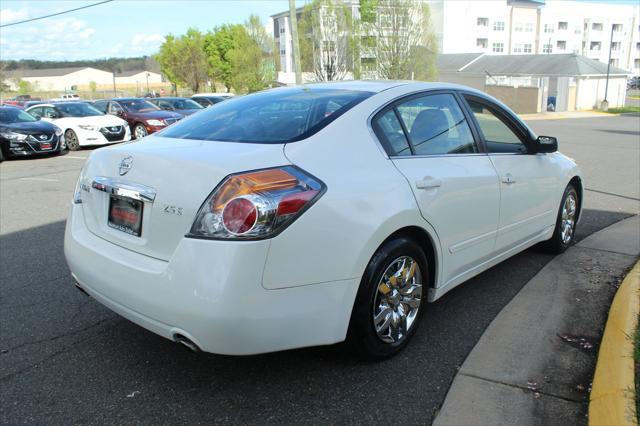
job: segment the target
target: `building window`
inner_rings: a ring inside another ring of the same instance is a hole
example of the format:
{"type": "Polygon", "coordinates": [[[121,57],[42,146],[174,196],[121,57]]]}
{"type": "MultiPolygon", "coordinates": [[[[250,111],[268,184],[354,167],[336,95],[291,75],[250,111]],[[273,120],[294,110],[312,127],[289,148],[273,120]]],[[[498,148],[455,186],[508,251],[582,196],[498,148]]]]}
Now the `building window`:
{"type": "Polygon", "coordinates": [[[612,66],[617,67],[618,65],[618,59],[617,59],[613,58],[615,59],[610,59],[609,64],[612,66]]]}
{"type": "Polygon", "coordinates": [[[476,46],[482,48],[482,49],[486,49],[488,46],[488,39],[484,38],[478,38],[476,41],[476,46]]]}
{"type": "Polygon", "coordinates": [[[548,54],[552,53],[552,45],[550,44],[544,44],[543,47],[543,53],[548,54]]]}
{"type": "Polygon", "coordinates": [[[613,24],[612,26],[612,30],[615,32],[622,32],[623,26],[622,24],[613,24]]]}
{"type": "Polygon", "coordinates": [[[592,30],[597,31],[602,31],[603,29],[603,24],[601,23],[592,23],[592,30]]]}
{"type": "Polygon", "coordinates": [[[640,58],[636,58],[635,60],[634,58],[634,68],[640,68],[640,58]]]}
{"type": "Polygon", "coordinates": [[[524,46],[524,53],[532,53],[532,44],[528,43],[525,43],[524,46]]]}
{"type": "Polygon", "coordinates": [[[503,21],[495,21],[493,24],[493,30],[496,31],[504,31],[505,27],[505,22],[503,21]]]}
{"type": "Polygon", "coordinates": [[[492,52],[498,53],[502,53],[504,50],[504,43],[493,43],[492,46],[492,52]]]}
{"type": "Polygon", "coordinates": [[[377,38],[374,36],[362,36],[361,39],[361,45],[366,49],[368,49],[375,48],[377,44],[377,38]]]}
{"type": "Polygon", "coordinates": [[[517,32],[523,32],[524,28],[524,24],[521,22],[516,22],[514,27],[514,31],[517,32]]]}
{"type": "Polygon", "coordinates": [[[280,53],[281,55],[285,55],[286,54],[286,50],[282,49],[281,48],[280,53]]]}
{"type": "Polygon", "coordinates": [[[576,25],[574,28],[574,34],[580,34],[582,31],[582,26],[580,25],[576,25]]]}
{"type": "Polygon", "coordinates": [[[529,22],[530,23],[525,23],[525,32],[533,32],[534,28],[534,24],[529,22]]]}
{"type": "Polygon", "coordinates": [[[545,24],[544,27],[544,32],[547,33],[553,33],[554,31],[554,26],[551,24],[545,24]]]}
{"type": "Polygon", "coordinates": [[[560,40],[558,40],[556,46],[558,50],[566,50],[566,41],[560,40]]]}
{"type": "Polygon", "coordinates": [[[621,42],[613,42],[612,41],[611,46],[612,51],[616,51],[620,50],[621,44],[621,42]]]}
{"type": "Polygon", "coordinates": [[[568,22],[562,21],[558,23],[558,30],[564,31],[568,29],[568,22]]]}
{"type": "Polygon", "coordinates": [[[374,58],[361,58],[361,65],[362,71],[376,71],[376,59],[374,58]]]}
{"type": "Polygon", "coordinates": [[[636,44],[636,50],[640,50],[640,42],[639,42],[637,43],[636,44]]]}
{"type": "Polygon", "coordinates": [[[478,17],[477,20],[477,26],[482,26],[487,27],[489,22],[489,19],[487,18],[478,17]]]}
{"type": "Polygon", "coordinates": [[[515,45],[514,43],[513,53],[522,53],[523,51],[523,44],[516,43],[515,45]]]}
{"type": "Polygon", "coordinates": [[[595,41],[590,43],[590,50],[595,51],[600,51],[601,47],[601,42],[597,41],[595,41]]]}
{"type": "Polygon", "coordinates": [[[280,33],[282,34],[285,33],[285,27],[281,27],[280,29],[280,33]]]}

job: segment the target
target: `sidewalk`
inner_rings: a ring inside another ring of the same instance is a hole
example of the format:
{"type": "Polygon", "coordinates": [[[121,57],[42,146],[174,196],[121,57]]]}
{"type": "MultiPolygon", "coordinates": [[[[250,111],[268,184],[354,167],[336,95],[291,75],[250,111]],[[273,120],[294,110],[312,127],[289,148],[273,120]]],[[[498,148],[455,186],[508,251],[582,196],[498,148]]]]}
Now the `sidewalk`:
{"type": "Polygon", "coordinates": [[[590,383],[594,371],[597,351],[610,304],[622,275],[634,264],[640,252],[640,216],[634,216],[593,234],[547,264],[500,313],[489,326],[460,369],[435,420],[433,425],[477,425],[510,424],[527,425],[586,424],[590,383]]]}
{"type": "Polygon", "coordinates": [[[545,112],[530,114],[519,114],[519,116],[523,121],[546,120],[558,120],[562,119],[585,118],[610,117],[618,115],[619,114],[615,114],[597,111],[568,111],[566,112],[545,112]]]}

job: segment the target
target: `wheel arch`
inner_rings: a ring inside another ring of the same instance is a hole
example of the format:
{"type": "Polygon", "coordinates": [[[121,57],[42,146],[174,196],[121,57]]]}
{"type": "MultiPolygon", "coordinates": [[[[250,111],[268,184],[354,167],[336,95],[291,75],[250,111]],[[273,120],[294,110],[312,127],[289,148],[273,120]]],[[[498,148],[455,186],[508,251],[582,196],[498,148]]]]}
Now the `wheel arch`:
{"type": "Polygon", "coordinates": [[[583,195],[584,191],[582,180],[579,175],[574,175],[567,184],[574,186],[578,194],[579,201],[578,206],[578,221],[580,220],[581,216],[584,199],[583,195]]]}

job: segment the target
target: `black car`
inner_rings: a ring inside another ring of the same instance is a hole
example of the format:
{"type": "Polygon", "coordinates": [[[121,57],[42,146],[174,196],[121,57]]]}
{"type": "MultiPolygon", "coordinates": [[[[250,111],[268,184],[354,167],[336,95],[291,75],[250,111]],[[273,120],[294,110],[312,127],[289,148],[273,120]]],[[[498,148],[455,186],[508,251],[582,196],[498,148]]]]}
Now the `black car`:
{"type": "Polygon", "coordinates": [[[206,108],[213,105],[231,98],[232,96],[229,95],[197,94],[190,97],[197,103],[206,108]]]}
{"type": "Polygon", "coordinates": [[[58,153],[62,150],[62,145],[61,141],[62,131],[54,125],[45,121],[41,121],[19,108],[6,106],[0,106],[0,162],[7,158],[58,153]]]}
{"type": "Polygon", "coordinates": [[[162,97],[160,98],[156,98],[148,99],[148,101],[163,110],[173,111],[185,116],[187,116],[204,109],[205,107],[193,100],[188,98],[172,97],[162,97]]]}

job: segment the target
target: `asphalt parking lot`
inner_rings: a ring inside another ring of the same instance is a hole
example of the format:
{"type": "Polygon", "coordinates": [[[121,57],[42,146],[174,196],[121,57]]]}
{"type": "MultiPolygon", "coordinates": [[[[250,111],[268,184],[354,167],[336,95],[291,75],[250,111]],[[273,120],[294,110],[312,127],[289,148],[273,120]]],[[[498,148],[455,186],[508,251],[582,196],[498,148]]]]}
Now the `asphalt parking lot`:
{"type": "MultiPolygon", "coordinates": [[[[455,373],[490,322],[518,291],[552,258],[534,248],[516,256],[462,285],[428,307],[417,335],[407,349],[394,359],[379,363],[364,363],[353,359],[340,345],[305,349],[250,357],[228,357],[205,354],[194,354],[115,315],[75,289],[63,257],[64,222],[78,172],[90,151],[80,151],[57,157],[6,162],[0,165],[0,417],[2,424],[37,423],[279,423],[429,423],[441,405],[455,373]]],[[[640,195],[640,120],[636,117],[614,117],[530,122],[538,134],[558,136],[561,151],[579,161],[586,178],[586,206],[577,235],[579,239],[639,211],[640,195]]]]}

